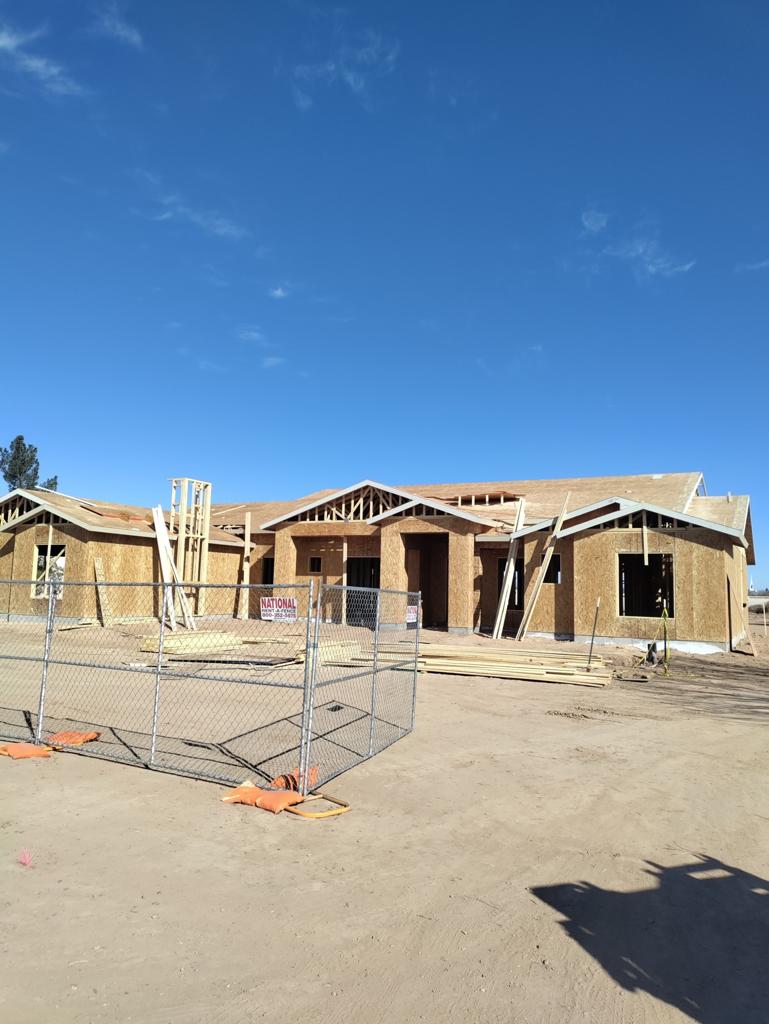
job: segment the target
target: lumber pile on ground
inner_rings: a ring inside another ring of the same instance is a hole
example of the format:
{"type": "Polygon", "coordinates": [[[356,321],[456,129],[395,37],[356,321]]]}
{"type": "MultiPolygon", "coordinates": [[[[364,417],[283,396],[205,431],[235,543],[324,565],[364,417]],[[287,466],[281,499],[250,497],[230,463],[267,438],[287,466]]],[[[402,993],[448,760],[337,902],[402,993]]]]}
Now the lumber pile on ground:
{"type": "MultiPolygon", "coordinates": [[[[418,666],[419,672],[527,680],[603,687],[611,682],[611,674],[600,655],[593,655],[588,665],[588,655],[580,652],[566,652],[521,648],[517,644],[503,647],[492,647],[484,645],[459,645],[427,642],[420,645],[418,666]]],[[[407,661],[413,654],[413,643],[380,644],[377,664],[407,661]]],[[[352,654],[333,662],[340,665],[358,665],[369,664],[374,660],[371,654],[352,654]]]]}
{"type": "Polygon", "coordinates": [[[420,672],[481,676],[594,686],[605,686],[611,682],[611,672],[605,665],[601,657],[594,655],[588,666],[588,655],[580,652],[562,653],[558,651],[527,649],[516,646],[496,647],[481,645],[454,645],[435,643],[425,643],[420,646],[419,657],[420,672]]]}
{"type": "MultiPolygon", "coordinates": [[[[219,653],[230,650],[243,645],[242,639],[233,633],[217,631],[198,631],[191,633],[166,633],[163,646],[165,654],[172,655],[212,653],[219,653]]],[[[141,652],[157,653],[159,649],[159,636],[150,636],[141,638],[142,642],[139,648],[141,652]]]]}

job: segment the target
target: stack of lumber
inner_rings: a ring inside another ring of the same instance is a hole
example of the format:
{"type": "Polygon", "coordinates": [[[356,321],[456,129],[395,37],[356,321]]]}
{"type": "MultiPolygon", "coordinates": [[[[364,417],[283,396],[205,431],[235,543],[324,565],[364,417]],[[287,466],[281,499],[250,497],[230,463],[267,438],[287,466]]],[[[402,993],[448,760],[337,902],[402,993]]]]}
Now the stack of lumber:
{"type": "MultiPolygon", "coordinates": [[[[197,631],[193,633],[166,633],[164,637],[164,651],[166,655],[205,654],[218,653],[231,650],[242,645],[244,641],[238,636],[229,632],[213,631],[197,631]]],[[[157,653],[159,649],[159,637],[155,636],[142,637],[142,642],[139,648],[141,652],[157,653]]]]}
{"type": "Polygon", "coordinates": [[[419,661],[420,672],[482,676],[595,686],[605,686],[611,682],[611,671],[604,665],[602,657],[594,655],[588,666],[588,655],[580,652],[563,653],[556,651],[528,649],[512,645],[504,647],[492,647],[484,645],[456,645],[427,643],[420,646],[419,661]]]}
{"type": "MultiPolygon", "coordinates": [[[[584,653],[525,648],[512,644],[502,647],[483,645],[460,645],[429,642],[420,645],[418,667],[421,672],[528,680],[594,686],[605,686],[611,682],[611,672],[600,655],[594,654],[588,665],[588,655],[584,653]]],[[[404,657],[403,652],[411,649],[411,642],[404,644],[384,644],[380,649],[380,661],[394,657],[404,657]]]]}
{"type": "MultiPolygon", "coordinates": [[[[594,655],[588,665],[588,655],[580,652],[563,653],[558,651],[528,649],[513,645],[502,647],[425,643],[420,646],[418,666],[420,672],[528,680],[602,687],[611,683],[611,674],[600,655],[594,655]]],[[[334,645],[338,651],[329,650],[321,659],[326,664],[341,666],[360,666],[373,664],[373,654],[354,650],[353,646],[334,645]]],[[[410,641],[406,643],[381,643],[376,662],[381,666],[388,663],[403,663],[413,656],[413,645],[410,641]]]]}

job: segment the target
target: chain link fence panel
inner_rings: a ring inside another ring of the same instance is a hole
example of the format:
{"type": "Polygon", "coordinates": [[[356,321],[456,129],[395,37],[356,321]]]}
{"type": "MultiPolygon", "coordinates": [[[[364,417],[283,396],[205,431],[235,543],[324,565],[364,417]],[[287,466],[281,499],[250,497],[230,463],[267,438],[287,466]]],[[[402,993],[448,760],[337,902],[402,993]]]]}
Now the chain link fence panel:
{"type": "Polygon", "coordinates": [[[58,731],[98,731],[98,740],[76,748],[79,753],[225,783],[239,783],[248,778],[264,786],[291,774],[304,791],[315,788],[409,732],[413,728],[420,596],[359,588],[304,585],[179,585],[57,581],[41,587],[39,581],[0,581],[0,734],[4,739],[44,741],[58,731]]]}
{"type": "Polygon", "coordinates": [[[412,730],[414,721],[420,606],[419,594],[323,584],[319,591],[312,656],[311,705],[309,712],[308,773],[321,785],[388,746],[412,730]]]}

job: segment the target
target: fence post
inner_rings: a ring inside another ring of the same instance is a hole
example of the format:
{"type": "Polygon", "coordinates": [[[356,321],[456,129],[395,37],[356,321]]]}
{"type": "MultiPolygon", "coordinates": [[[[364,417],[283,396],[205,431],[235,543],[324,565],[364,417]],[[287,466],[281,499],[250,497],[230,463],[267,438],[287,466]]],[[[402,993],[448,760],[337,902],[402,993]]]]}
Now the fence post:
{"type": "Polygon", "coordinates": [[[416,701],[418,674],[419,650],[419,646],[421,622],[421,591],[416,594],[417,605],[416,635],[415,639],[414,666],[412,696],[412,707],[410,731],[413,731],[415,723],[416,701]]]}
{"type": "Polygon", "coordinates": [[[372,687],[371,700],[369,744],[368,757],[372,756],[374,747],[375,730],[376,698],[376,692],[379,646],[380,622],[381,600],[381,590],[376,590],[376,600],[374,634],[373,640],[374,644],[372,671],[372,687]]]}
{"type": "Polygon", "coordinates": [[[314,581],[310,579],[308,589],[307,624],[306,628],[303,700],[298,787],[301,795],[306,796],[308,791],[308,776],[311,745],[311,733],[315,655],[317,651],[317,625],[320,614],[322,584],[319,588],[318,602],[314,628],[312,628],[314,581]]]}
{"type": "Polygon", "coordinates": [[[48,590],[48,600],[42,669],[38,709],[38,718],[35,739],[35,743],[41,743],[45,706],[46,688],[56,604],[58,583],[56,586],[49,583],[48,590]]]}
{"type": "Polygon", "coordinates": [[[164,644],[165,624],[168,607],[168,595],[169,585],[165,584],[162,587],[162,599],[159,630],[159,639],[155,675],[155,682],[152,721],[151,734],[151,742],[149,762],[150,766],[154,765],[156,749],[157,731],[157,726],[159,710],[160,689],[162,666],[162,660],[164,652],[164,644]]]}

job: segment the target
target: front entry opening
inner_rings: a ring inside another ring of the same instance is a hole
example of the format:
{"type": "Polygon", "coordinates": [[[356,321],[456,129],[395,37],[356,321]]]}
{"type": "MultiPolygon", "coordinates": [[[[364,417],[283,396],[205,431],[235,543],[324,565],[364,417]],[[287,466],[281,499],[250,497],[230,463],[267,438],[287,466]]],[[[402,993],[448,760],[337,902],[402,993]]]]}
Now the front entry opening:
{"type": "MultiPolygon", "coordinates": [[[[351,587],[361,587],[376,590],[380,585],[380,557],[348,557],[346,564],[347,585],[351,587]]],[[[376,607],[377,595],[373,592],[369,594],[361,591],[351,591],[347,593],[345,615],[347,623],[351,625],[362,625],[373,629],[376,616],[376,607]]]]}
{"type": "Polygon", "coordinates": [[[349,557],[347,561],[347,585],[352,586],[378,589],[380,585],[380,559],[376,557],[349,557]]]}
{"type": "Polygon", "coordinates": [[[425,627],[446,628],[448,623],[448,534],[406,534],[405,539],[409,590],[420,590],[422,594],[422,620],[425,627]]]}

